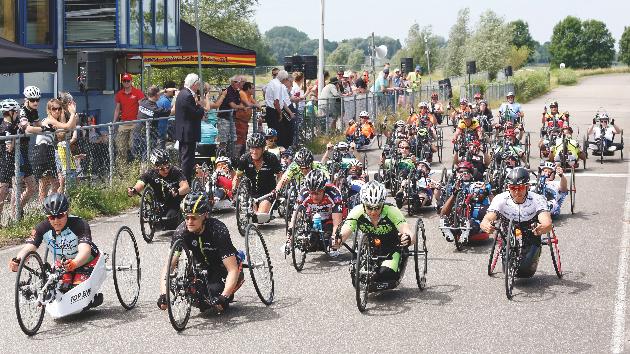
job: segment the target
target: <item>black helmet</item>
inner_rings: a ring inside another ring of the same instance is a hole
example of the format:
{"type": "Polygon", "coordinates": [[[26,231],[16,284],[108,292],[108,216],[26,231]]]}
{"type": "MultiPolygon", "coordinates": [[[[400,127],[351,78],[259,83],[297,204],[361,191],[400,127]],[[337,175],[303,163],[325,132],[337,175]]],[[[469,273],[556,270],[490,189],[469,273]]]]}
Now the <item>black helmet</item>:
{"type": "Polygon", "coordinates": [[[292,158],[293,156],[293,150],[290,148],[286,148],[288,149],[283,150],[280,155],[283,156],[288,156],[292,158]]]}
{"type": "Polygon", "coordinates": [[[326,176],[321,170],[316,169],[312,170],[306,175],[304,185],[309,191],[315,191],[323,189],[326,184],[327,180],[326,176]]]}
{"type": "Polygon", "coordinates": [[[343,159],[343,155],[341,151],[335,149],[334,151],[333,149],[331,160],[336,161],[341,161],[343,159]]]}
{"type": "Polygon", "coordinates": [[[162,165],[169,163],[170,157],[169,159],[169,154],[166,150],[158,148],[151,153],[150,160],[151,163],[157,166],[162,165]]]}
{"type": "Polygon", "coordinates": [[[522,167],[516,167],[509,172],[506,178],[506,183],[509,185],[523,185],[528,183],[530,178],[530,175],[528,170],[522,167]]]}
{"type": "Polygon", "coordinates": [[[248,148],[260,148],[265,146],[266,144],[266,139],[264,134],[260,133],[254,133],[250,135],[249,135],[246,142],[248,148]]]}
{"type": "Polygon", "coordinates": [[[211,211],[211,206],[208,201],[208,197],[206,193],[202,191],[194,191],[187,194],[182,202],[182,208],[183,213],[188,214],[203,214],[211,211]]]}
{"type": "Polygon", "coordinates": [[[67,212],[69,208],[69,202],[65,194],[59,193],[53,193],[47,197],[44,201],[43,205],[43,209],[45,214],[51,216],[57,216],[67,212]]]}
{"type": "Polygon", "coordinates": [[[311,167],[312,164],[314,160],[313,154],[306,148],[301,148],[296,154],[294,158],[294,161],[298,166],[303,167],[311,167]]]}

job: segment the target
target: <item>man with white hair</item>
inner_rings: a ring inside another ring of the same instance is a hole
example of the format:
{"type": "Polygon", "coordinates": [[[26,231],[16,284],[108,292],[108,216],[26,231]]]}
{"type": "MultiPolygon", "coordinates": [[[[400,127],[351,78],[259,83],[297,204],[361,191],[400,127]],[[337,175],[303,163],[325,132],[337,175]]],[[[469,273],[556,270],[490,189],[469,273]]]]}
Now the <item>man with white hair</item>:
{"type": "Polygon", "coordinates": [[[235,112],[229,110],[243,110],[247,108],[241,101],[239,92],[242,86],[242,81],[240,76],[233,76],[230,80],[230,86],[227,87],[226,91],[226,95],[219,109],[217,124],[218,133],[217,138],[217,142],[225,145],[228,157],[233,158],[237,158],[234,146],[236,141],[235,112]]]}
{"type": "MultiPolygon", "coordinates": [[[[289,78],[288,72],[284,70],[280,70],[275,79],[271,80],[269,84],[266,87],[265,95],[266,109],[266,114],[265,119],[268,127],[280,131],[279,122],[282,117],[282,111],[284,107],[285,95],[287,89],[285,85],[289,78]]],[[[286,114],[292,117],[293,113],[289,110],[286,114]]]]}
{"type": "Polygon", "coordinates": [[[204,116],[205,110],[204,111],[205,103],[201,97],[197,95],[200,85],[200,81],[197,74],[191,73],[186,76],[184,83],[184,89],[180,91],[176,99],[175,106],[175,137],[179,142],[179,153],[182,171],[186,177],[189,183],[191,182],[194,170],[194,160],[196,144],[201,140],[201,120],[204,116]]]}

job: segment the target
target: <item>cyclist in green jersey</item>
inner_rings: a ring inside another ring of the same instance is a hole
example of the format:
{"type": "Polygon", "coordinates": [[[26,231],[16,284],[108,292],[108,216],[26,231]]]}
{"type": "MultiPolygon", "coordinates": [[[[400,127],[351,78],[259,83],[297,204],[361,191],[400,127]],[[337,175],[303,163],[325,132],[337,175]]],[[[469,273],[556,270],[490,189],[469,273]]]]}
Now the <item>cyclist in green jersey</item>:
{"type": "MultiPolygon", "coordinates": [[[[410,227],[402,213],[396,206],[385,203],[386,191],[384,185],[376,181],[371,181],[361,189],[361,203],[350,211],[341,229],[340,235],[342,243],[346,240],[357,230],[378,240],[380,246],[376,247],[379,256],[386,256],[385,260],[380,261],[379,267],[376,273],[378,278],[376,281],[388,281],[397,280],[400,276],[401,265],[406,261],[407,256],[401,253],[403,247],[407,247],[416,240],[411,232],[410,227]]],[[[338,248],[341,243],[337,243],[333,248],[338,248]]]]}

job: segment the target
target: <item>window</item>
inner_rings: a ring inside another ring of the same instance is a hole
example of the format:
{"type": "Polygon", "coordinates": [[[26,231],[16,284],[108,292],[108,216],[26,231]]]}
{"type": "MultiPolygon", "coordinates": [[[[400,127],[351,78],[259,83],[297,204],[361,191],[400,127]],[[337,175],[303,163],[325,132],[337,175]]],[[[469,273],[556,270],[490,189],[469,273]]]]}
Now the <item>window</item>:
{"type": "Polygon", "coordinates": [[[177,5],[177,1],[167,1],[167,25],[168,27],[167,32],[168,38],[167,43],[168,41],[168,46],[175,46],[179,45],[178,40],[179,16],[176,15],[178,10],[177,5]]]}
{"type": "Polygon", "coordinates": [[[165,0],[155,0],[155,41],[157,46],[166,46],[165,29],[165,21],[166,9],[165,0]]]}
{"type": "Polygon", "coordinates": [[[128,12],[127,7],[127,0],[118,0],[118,12],[119,20],[118,18],[119,30],[119,43],[123,45],[127,43],[127,16],[128,12]]]}
{"type": "Polygon", "coordinates": [[[153,34],[154,36],[154,21],[153,16],[154,12],[153,5],[153,0],[142,0],[143,10],[143,47],[155,45],[154,39],[153,34]]]}
{"type": "Polygon", "coordinates": [[[141,7],[141,0],[129,0],[130,13],[129,14],[129,22],[130,26],[129,31],[129,45],[140,45],[141,27],[141,15],[142,11],[141,7]]]}
{"type": "Polygon", "coordinates": [[[51,21],[50,0],[27,0],[26,19],[27,17],[26,30],[26,44],[47,45],[52,45],[52,30],[51,21]]]}
{"type": "Polygon", "coordinates": [[[71,45],[96,44],[96,45],[107,44],[115,44],[116,1],[112,0],[84,0],[80,1],[65,1],[65,11],[66,25],[65,32],[66,44],[71,45]]]}
{"type": "Polygon", "coordinates": [[[16,0],[3,0],[0,6],[0,37],[14,42],[16,41],[16,0]]]}

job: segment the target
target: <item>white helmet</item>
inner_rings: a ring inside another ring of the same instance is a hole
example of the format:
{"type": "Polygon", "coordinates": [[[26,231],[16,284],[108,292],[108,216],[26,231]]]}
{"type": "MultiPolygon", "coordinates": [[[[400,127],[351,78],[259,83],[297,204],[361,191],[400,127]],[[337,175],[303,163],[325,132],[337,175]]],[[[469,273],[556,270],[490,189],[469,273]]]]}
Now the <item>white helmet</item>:
{"type": "Polygon", "coordinates": [[[355,159],[351,159],[353,160],[350,160],[349,165],[350,168],[354,167],[363,168],[363,163],[359,160],[355,159]]]}
{"type": "Polygon", "coordinates": [[[428,106],[429,106],[427,102],[423,101],[419,103],[418,106],[420,108],[428,108],[428,106]]]}
{"type": "Polygon", "coordinates": [[[0,112],[6,112],[13,111],[11,110],[17,111],[20,109],[20,105],[16,100],[12,99],[6,99],[2,101],[0,101],[0,112]]]}
{"type": "Polygon", "coordinates": [[[403,120],[399,120],[395,122],[395,126],[399,128],[404,127],[406,123],[403,120]]]}
{"type": "Polygon", "coordinates": [[[39,88],[35,86],[27,86],[24,90],[23,95],[24,93],[25,98],[30,99],[37,99],[41,98],[41,92],[39,88]]]}
{"type": "Polygon", "coordinates": [[[540,170],[547,168],[552,169],[550,170],[555,171],[556,166],[554,162],[548,161],[541,161],[540,166],[539,165],[540,170]]]}
{"type": "Polygon", "coordinates": [[[380,207],[384,204],[386,196],[386,190],[383,184],[374,180],[367,183],[361,190],[360,195],[361,203],[366,206],[374,208],[376,207],[380,207]]]}
{"type": "Polygon", "coordinates": [[[369,113],[366,111],[362,111],[359,113],[359,117],[369,117],[369,113]]]}
{"type": "Polygon", "coordinates": [[[231,161],[228,157],[224,156],[221,156],[216,159],[215,164],[224,163],[225,163],[229,166],[231,166],[231,161]]]}
{"type": "Polygon", "coordinates": [[[337,150],[341,150],[346,151],[349,149],[349,146],[347,142],[341,141],[342,142],[338,142],[335,147],[336,147],[337,150]]]}

